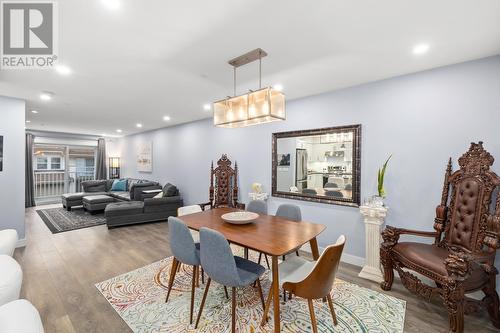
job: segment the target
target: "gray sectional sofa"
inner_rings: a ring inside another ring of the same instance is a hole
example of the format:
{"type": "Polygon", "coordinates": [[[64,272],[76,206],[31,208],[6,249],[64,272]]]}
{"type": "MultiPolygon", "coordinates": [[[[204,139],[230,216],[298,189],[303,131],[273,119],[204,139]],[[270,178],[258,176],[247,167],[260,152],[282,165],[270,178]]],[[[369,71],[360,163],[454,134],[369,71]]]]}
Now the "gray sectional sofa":
{"type": "Polygon", "coordinates": [[[63,205],[68,211],[75,206],[82,206],[89,211],[100,210],[104,209],[104,213],[108,228],[123,225],[133,224],[156,221],[167,220],[169,216],[177,216],[177,209],[183,205],[183,201],[177,188],[173,185],[169,183],[162,187],[159,183],[145,180],[131,179],[127,179],[127,191],[110,191],[114,180],[106,180],[88,181],[82,183],[83,192],[67,194],[62,194],[62,201],[63,205]],[[162,191],[164,197],[158,198],[152,198],[162,191]]]}
{"type": "Polygon", "coordinates": [[[127,191],[111,191],[114,180],[113,179],[107,180],[95,180],[82,182],[83,192],[62,194],[62,201],[63,207],[70,211],[73,206],[83,206],[83,198],[87,196],[106,195],[114,198],[120,201],[142,201],[146,195],[142,192],[149,190],[162,189],[161,185],[157,182],[146,180],[127,178],[127,191]]]}
{"type": "Polygon", "coordinates": [[[125,225],[156,221],[167,220],[169,216],[177,216],[177,209],[182,206],[182,198],[179,202],[179,196],[172,196],[174,197],[151,198],[147,198],[142,202],[138,201],[126,202],[118,202],[107,205],[105,212],[106,221],[108,228],[125,225]]]}

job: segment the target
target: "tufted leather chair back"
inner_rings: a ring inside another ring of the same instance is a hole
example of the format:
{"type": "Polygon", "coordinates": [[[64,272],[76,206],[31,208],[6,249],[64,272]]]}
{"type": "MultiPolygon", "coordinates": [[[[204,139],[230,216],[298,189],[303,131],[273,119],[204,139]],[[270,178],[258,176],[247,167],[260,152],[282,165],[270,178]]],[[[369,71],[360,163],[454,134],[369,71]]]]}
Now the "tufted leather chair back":
{"type": "Polygon", "coordinates": [[[445,232],[445,236],[443,240],[445,246],[458,248],[467,252],[477,253],[483,251],[483,241],[485,237],[489,216],[491,216],[490,207],[493,192],[499,183],[499,179],[497,175],[488,169],[493,163],[494,159],[488,152],[483,149],[481,141],[477,144],[473,143],[469,151],[462,156],[459,160],[460,169],[452,174],[449,179],[451,187],[451,194],[445,232]]]}
{"type": "Polygon", "coordinates": [[[483,186],[480,182],[473,178],[464,178],[454,186],[454,196],[453,209],[450,215],[451,221],[448,237],[449,244],[455,246],[459,246],[470,251],[474,251],[479,227],[479,222],[482,213],[480,204],[483,193],[483,186]]]}

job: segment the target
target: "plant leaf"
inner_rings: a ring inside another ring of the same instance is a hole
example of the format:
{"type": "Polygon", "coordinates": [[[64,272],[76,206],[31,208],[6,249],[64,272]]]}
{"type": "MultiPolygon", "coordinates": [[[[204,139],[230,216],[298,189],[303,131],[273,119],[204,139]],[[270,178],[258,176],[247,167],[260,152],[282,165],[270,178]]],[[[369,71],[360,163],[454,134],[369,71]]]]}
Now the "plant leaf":
{"type": "Polygon", "coordinates": [[[384,181],[385,174],[388,163],[392,156],[392,153],[387,159],[383,165],[381,169],[378,170],[378,188],[379,196],[383,197],[384,195],[385,197],[384,181]]]}

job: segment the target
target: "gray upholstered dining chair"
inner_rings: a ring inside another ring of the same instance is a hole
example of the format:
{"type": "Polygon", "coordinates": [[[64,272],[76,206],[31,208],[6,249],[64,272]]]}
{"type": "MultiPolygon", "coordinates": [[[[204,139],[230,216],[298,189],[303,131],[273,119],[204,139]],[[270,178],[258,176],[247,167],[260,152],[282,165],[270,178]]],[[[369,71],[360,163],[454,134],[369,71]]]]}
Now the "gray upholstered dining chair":
{"type": "Polygon", "coordinates": [[[265,271],[264,267],[258,264],[243,258],[233,255],[229,244],[226,238],[220,232],[206,228],[200,228],[201,254],[201,264],[205,271],[209,277],[205,289],[194,329],[197,329],[212,279],[218,283],[232,288],[232,332],[235,333],[236,319],[236,288],[248,286],[256,282],[263,309],[264,307],[264,302],[262,290],[260,282],[260,278],[265,271]]]}
{"type": "Polygon", "coordinates": [[[338,184],[334,183],[327,182],[324,186],[325,189],[334,188],[339,188],[338,184]]]}
{"type": "Polygon", "coordinates": [[[344,197],[342,193],[342,192],[335,190],[328,190],[326,191],[325,192],[325,196],[334,197],[342,198],[344,197]]]}
{"type": "MultiPolygon", "coordinates": [[[[266,202],[262,200],[252,200],[247,204],[246,209],[248,211],[263,215],[267,215],[268,213],[268,207],[266,202]]],[[[259,253],[258,264],[262,263],[261,262],[263,254],[265,258],[265,259],[268,269],[270,269],[270,265],[269,262],[267,255],[261,252],[259,253]]]]}
{"type": "Polygon", "coordinates": [[[191,234],[187,226],[179,219],[175,217],[168,217],[169,239],[171,250],[174,256],[169,278],[167,295],[165,302],[169,302],[168,301],[179,265],[182,264],[193,266],[193,270],[191,292],[190,317],[190,322],[192,325],[193,317],[194,297],[197,277],[200,264],[200,243],[195,243],[191,234]]]}
{"type": "MultiPolygon", "coordinates": [[[[290,204],[281,204],[278,208],[276,214],[276,216],[284,218],[288,220],[299,222],[303,219],[302,218],[300,207],[296,205],[290,204]]],[[[298,249],[295,250],[291,252],[295,252],[298,257],[300,255],[299,254],[298,249]]],[[[285,255],[283,255],[282,260],[286,260],[285,255]]]]}
{"type": "Polygon", "coordinates": [[[302,190],[302,194],[313,195],[317,195],[317,191],[313,189],[309,189],[307,188],[302,190]]]}
{"type": "Polygon", "coordinates": [[[281,204],[278,208],[276,214],[276,216],[284,218],[288,220],[299,222],[303,219],[302,218],[300,207],[296,205],[290,204],[281,204]]]}
{"type": "Polygon", "coordinates": [[[265,201],[261,200],[253,200],[249,202],[246,207],[246,210],[252,212],[259,214],[267,215],[268,213],[268,209],[267,204],[265,201]]]}

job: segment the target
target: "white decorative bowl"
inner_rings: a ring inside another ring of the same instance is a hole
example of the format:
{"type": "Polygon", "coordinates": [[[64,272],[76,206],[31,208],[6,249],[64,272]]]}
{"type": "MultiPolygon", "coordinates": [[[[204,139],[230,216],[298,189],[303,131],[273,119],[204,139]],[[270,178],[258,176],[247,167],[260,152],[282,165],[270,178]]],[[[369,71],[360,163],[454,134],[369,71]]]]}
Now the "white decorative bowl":
{"type": "Polygon", "coordinates": [[[221,217],[224,221],[233,224],[246,224],[254,222],[259,216],[259,214],[251,212],[243,211],[237,211],[239,212],[234,212],[223,214],[221,217]]]}

